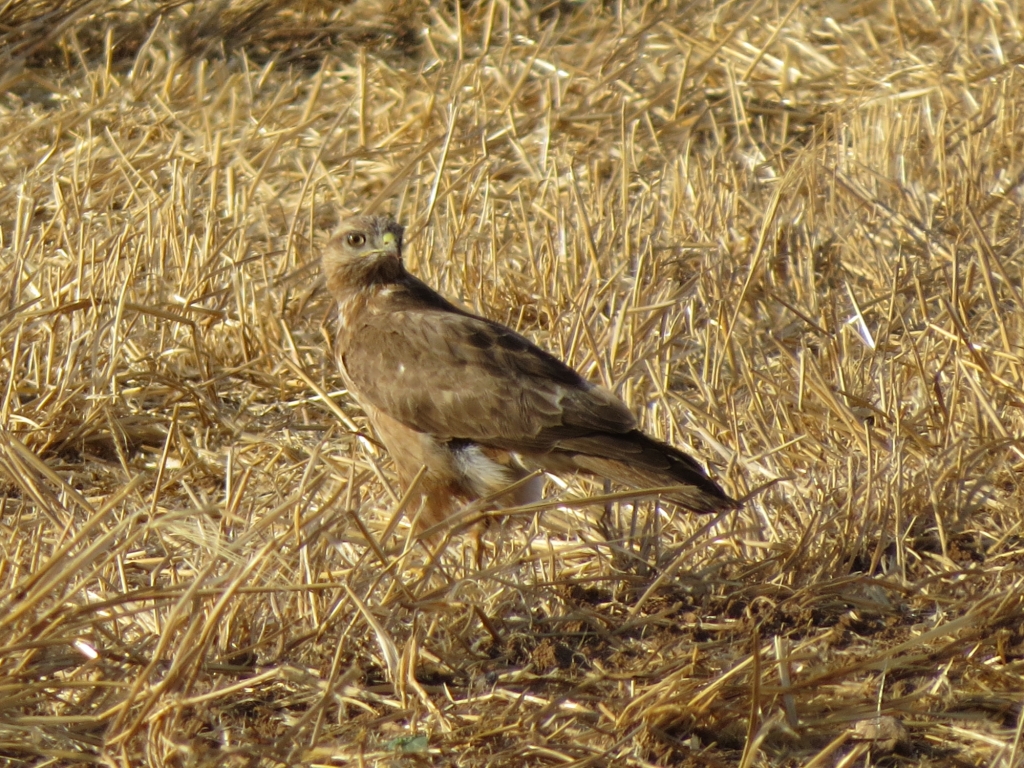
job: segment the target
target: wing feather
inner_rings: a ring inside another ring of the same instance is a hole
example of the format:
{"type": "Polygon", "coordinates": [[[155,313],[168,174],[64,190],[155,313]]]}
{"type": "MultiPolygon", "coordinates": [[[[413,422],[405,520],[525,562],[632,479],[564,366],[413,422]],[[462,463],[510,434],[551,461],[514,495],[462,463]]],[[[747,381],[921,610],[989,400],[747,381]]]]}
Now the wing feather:
{"type": "Polygon", "coordinates": [[[358,397],[412,428],[445,439],[466,439],[511,450],[548,451],[561,440],[598,432],[627,433],[636,427],[633,415],[618,398],[586,381],[575,371],[510,329],[448,306],[421,306],[362,313],[346,330],[346,342],[339,351],[339,359],[358,397]]]}

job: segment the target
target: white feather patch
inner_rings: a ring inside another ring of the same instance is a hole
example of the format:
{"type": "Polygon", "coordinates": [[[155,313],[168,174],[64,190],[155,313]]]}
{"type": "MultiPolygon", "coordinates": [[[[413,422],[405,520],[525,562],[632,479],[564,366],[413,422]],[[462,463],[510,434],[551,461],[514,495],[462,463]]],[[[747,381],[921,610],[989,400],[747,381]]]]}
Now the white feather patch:
{"type": "Polygon", "coordinates": [[[468,445],[457,449],[453,453],[454,462],[459,472],[465,477],[472,489],[473,493],[479,496],[484,496],[498,491],[515,481],[516,477],[512,470],[492,460],[485,455],[478,446],[468,445]]]}

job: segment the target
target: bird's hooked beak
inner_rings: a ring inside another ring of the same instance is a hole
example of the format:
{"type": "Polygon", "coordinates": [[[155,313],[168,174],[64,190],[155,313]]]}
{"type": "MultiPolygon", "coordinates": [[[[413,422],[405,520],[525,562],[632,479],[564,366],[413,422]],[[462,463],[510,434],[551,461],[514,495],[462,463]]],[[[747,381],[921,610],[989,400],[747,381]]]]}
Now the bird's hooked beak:
{"type": "Polygon", "coordinates": [[[393,232],[385,232],[381,239],[382,247],[379,252],[390,257],[399,258],[399,244],[398,239],[393,232]]]}

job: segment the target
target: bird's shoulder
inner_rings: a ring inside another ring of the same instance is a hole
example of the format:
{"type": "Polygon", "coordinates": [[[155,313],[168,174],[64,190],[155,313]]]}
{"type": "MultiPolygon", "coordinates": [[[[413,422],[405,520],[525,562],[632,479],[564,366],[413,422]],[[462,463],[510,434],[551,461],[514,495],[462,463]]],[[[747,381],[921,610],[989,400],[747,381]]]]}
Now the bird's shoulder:
{"type": "Polygon", "coordinates": [[[365,345],[385,342],[378,352],[386,355],[389,350],[406,353],[408,344],[421,345],[452,358],[456,362],[495,368],[508,368],[528,374],[541,375],[563,384],[575,386],[589,386],[575,370],[522,335],[502,324],[475,314],[454,304],[419,279],[408,274],[405,279],[372,292],[356,313],[346,318],[352,342],[365,345]]]}

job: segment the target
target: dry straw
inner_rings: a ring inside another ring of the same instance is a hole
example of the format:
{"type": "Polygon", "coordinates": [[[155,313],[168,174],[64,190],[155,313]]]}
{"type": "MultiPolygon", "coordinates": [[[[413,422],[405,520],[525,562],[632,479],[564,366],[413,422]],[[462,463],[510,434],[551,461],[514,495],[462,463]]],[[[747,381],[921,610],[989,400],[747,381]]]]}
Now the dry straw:
{"type": "Polygon", "coordinates": [[[1021,539],[1024,109],[1021,16],[1013,3],[576,3],[260,0],[215,3],[13,0],[0,5],[0,758],[12,765],[745,765],[1020,765],[1024,693],[1024,546],[1021,539]],[[414,512],[326,354],[336,321],[316,273],[319,243],[341,211],[387,210],[409,226],[409,268],[470,308],[515,326],[630,402],[646,429],[702,457],[735,496],[755,492],[741,511],[708,521],[579,479],[548,483],[548,503],[496,516],[476,506],[425,545],[408,525],[414,512]]]}

